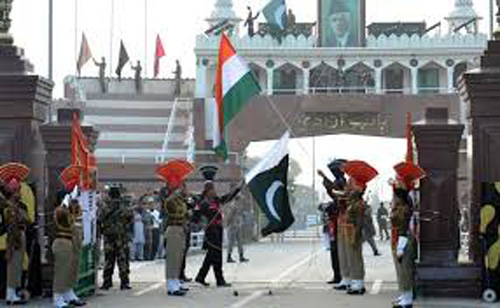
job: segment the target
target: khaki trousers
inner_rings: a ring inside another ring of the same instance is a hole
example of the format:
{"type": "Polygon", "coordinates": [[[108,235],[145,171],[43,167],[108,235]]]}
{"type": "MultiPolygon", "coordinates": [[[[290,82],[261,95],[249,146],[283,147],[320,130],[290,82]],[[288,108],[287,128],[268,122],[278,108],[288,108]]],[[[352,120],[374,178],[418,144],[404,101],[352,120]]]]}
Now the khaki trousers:
{"type": "Polygon", "coordinates": [[[73,255],[70,275],[72,288],[76,288],[78,284],[79,280],[79,275],[80,257],[82,248],[83,240],[83,227],[81,224],[75,226],[74,232],[73,237],[74,235],[73,244],[73,255]]]}
{"type": "Polygon", "coordinates": [[[364,266],[364,262],[362,252],[362,241],[357,240],[352,244],[348,244],[347,247],[348,266],[349,268],[350,278],[353,280],[364,280],[365,273],[364,266]]]}
{"type": "Polygon", "coordinates": [[[73,243],[70,239],[58,238],[53,242],[52,249],[54,256],[54,270],[53,289],[53,293],[62,294],[68,291],[73,288],[72,268],[74,261],[74,256],[73,243]]]}
{"type": "Polygon", "coordinates": [[[25,252],[25,236],[23,231],[21,238],[21,249],[9,251],[9,247],[7,247],[7,288],[17,288],[21,287],[23,267],[24,256],[25,252]]]}
{"type": "Polygon", "coordinates": [[[352,279],[349,267],[347,249],[347,243],[344,228],[339,225],[339,227],[337,239],[338,257],[341,275],[343,279],[352,279]]]}
{"type": "Polygon", "coordinates": [[[181,272],[182,265],[185,246],[186,241],[185,236],[185,229],[181,226],[168,226],[165,232],[166,246],[166,279],[179,279],[181,272]]]}
{"type": "Polygon", "coordinates": [[[398,261],[395,251],[393,249],[393,256],[396,272],[399,290],[401,293],[413,291],[414,283],[415,259],[415,244],[411,238],[408,243],[401,262],[398,261]]]}

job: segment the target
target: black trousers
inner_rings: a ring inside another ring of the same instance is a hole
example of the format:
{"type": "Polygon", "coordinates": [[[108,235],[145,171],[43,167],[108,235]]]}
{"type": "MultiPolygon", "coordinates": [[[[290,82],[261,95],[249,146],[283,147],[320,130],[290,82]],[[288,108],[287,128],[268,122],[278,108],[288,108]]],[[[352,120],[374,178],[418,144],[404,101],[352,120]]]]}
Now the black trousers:
{"type": "Polygon", "coordinates": [[[160,228],[154,228],[152,232],[152,243],[150,255],[148,259],[150,260],[154,260],[156,257],[160,243],[160,228]]]}
{"type": "Polygon", "coordinates": [[[7,266],[6,255],[5,250],[1,251],[0,252],[0,299],[4,299],[5,297],[6,290],[7,272],[7,266]]]}
{"type": "Polygon", "coordinates": [[[204,246],[207,250],[202,266],[199,271],[196,278],[198,280],[204,281],[211,267],[213,268],[213,270],[217,284],[224,284],[225,280],[223,276],[222,265],[223,261],[222,256],[222,252],[223,230],[222,226],[211,226],[206,230],[205,235],[204,246]]]}
{"type": "Polygon", "coordinates": [[[185,272],[186,264],[186,260],[188,251],[190,246],[191,238],[191,232],[190,228],[186,228],[186,243],[184,251],[183,262],[182,260],[181,270],[180,279],[185,280],[186,280],[187,277],[185,272]]]}
{"type": "Polygon", "coordinates": [[[335,283],[339,283],[342,279],[340,269],[338,257],[338,251],[337,242],[335,241],[330,241],[330,255],[331,263],[333,274],[333,279],[335,283]]]}

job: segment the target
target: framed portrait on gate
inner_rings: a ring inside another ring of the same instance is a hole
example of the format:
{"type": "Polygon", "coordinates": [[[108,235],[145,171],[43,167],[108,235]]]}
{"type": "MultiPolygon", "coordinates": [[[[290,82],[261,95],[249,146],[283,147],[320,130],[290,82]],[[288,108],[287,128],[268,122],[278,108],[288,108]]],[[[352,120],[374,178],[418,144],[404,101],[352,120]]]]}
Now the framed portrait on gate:
{"type": "Polygon", "coordinates": [[[366,22],[365,13],[365,0],[318,0],[318,17],[319,45],[322,47],[335,47],[339,48],[354,47],[360,47],[365,45],[365,26],[366,22]]]}

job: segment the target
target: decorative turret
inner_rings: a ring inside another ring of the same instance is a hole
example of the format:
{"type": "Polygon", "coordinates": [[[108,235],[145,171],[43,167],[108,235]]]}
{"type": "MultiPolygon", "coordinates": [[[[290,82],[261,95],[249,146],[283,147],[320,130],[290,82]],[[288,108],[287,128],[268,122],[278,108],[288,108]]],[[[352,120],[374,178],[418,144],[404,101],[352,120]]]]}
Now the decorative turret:
{"type": "Polygon", "coordinates": [[[455,7],[448,17],[444,18],[448,21],[449,33],[459,33],[460,30],[465,29],[466,32],[476,34],[478,33],[478,26],[480,18],[474,9],[473,4],[473,0],[455,0],[455,7]]]}
{"type": "Polygon", "coordinates": [[[215,7],[210,17],[206,19],[206,20],[211,28],[223,23],[226,28],[228,24],[234,27],[234,31],[238,34],[239,25],[242,19],[237,16],[233,9],[233,5],[232,0],[216,0],[215,7]]]}

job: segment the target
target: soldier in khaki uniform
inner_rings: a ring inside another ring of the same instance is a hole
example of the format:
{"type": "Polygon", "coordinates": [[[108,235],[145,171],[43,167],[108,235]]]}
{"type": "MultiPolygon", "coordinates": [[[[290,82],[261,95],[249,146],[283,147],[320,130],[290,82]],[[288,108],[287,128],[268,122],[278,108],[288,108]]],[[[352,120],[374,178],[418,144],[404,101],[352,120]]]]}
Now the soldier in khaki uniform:
{"type": "Polygon", "coordinates": [[[413,298],[414,276],[415,262],[417,245],[415,237],[412,233],[411,228],[411,222],[413,218],[413,202],[410,196],[410,191],[414,189],[415,182],[425,176],[425,172],[411,162],[406,162],[395,166],[397,176],[396,180],[393,184],[393,190],[394,194],[392,204],[392,209],[390,218],[392,229],[392,238],[391,245],[396,272],[400,295],[393,303],[393,308],[409,308],[413,307],[413,298]]]}
{"type": "Polygon", "coordinates": [[[362,249],[363,238],[362,233],[364,210],[364,204],[363,195],[366,189],[367,183],[377,176],[378,172],[372,167],[365,162],[359,161],[349,161],[343,168],[346,173],[349,177],[346,190],[347,202],[346,216],[347,219],[343,229],[343,235],[346,242],[347,260],[348,271],[351,279],[351,285],[347,292],[349,295],[362,295],[365,293],[364,280],[365,273],[362,249]]]}
{"type": "Polygon", "coordinates": [[[186,241],[186,237],[185,226],[188,213],[186,201],[187,193],[185,184],[181,184],[181,188],[176,188],[168,184],[169,186],[170,195],[166,198],[164,206],[165,206],[167,214],[167,226],[165,231],[166,249],[166,273],[168,293],[169,295],[178,296],[184,296],[187,289],[183,287],[180,278],[183,259],[186,241]]]}
{"type": "Polygon", "coordinates": [[[82,213],[78,200],[78,190],[77,186],[80,182],[82,169],[77,166],[72,166],[67,168],[61,173],[60,178],[66,189],[59,191],[54,215],[55,235],[55,239],[52,246],[52,250],[54,255],[54,268],[53,297],[55,307],[83,306],[87,304],[77,297],[73,290],[77,285],[81,245],[83,240],[83,227],[81,223],[82,213]]]}
{"type": "Polygon", "coordinates": [[[184,296],[188,290],[182,286],[181,278],[186,241],[186,231],[185,227],[189,218],[188,208],[187,204],[189,196],[184,181],[195,169],[194,165],[182,160],[173,160],[156,168],[156,175],[166,182],[166,196],[164,200],[164,208],[167,214],[166,228],[164,237],[166,241],[166,273],[168,294],[174,296],[184,296]]]}
{"type": "Polygon", "coordinates": [[[21,164],[15,163],[10,163],[0,167],[1,180],[5,186],[4,189],[6,206],[4,210],[4,217],[7,228],[7,248],[6,252],[7,266],[7,284],[6,305],[24,305],[28,301],[18,296],[17,291],[21,287],[21,283],[26,242],[25,232],[30,222],[29,219],[26,205],[21,202],[20,186],[22,181],[27,179],[29,172],[29,168],[21,164]]]}

